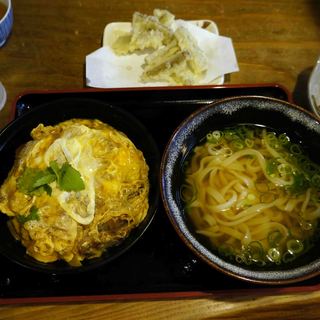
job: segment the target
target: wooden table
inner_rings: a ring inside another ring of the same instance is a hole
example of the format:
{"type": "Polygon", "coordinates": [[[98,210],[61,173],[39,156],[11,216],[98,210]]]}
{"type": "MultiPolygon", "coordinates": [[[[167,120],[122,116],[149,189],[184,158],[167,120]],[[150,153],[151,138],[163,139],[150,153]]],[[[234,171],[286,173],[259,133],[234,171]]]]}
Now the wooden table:
{"type": "MultiPolygon", "coordinates": [[[[114,21],[130,21],[135,10],[150,14],[153,8],[158,7],[166,8],[180,18],[187,19],[210,19],[216,21],[221,35],[232,37],[241,72],[232,74],[228,81],[232,84],[263,83],[278,83],[288,88],[297,103],[307,108],[306,87],[309,74],[320,53],[320,3],[316,0],[254,0],[250,1],[244,0],[170,0],[155,1],[149,0],[126,1],[122,0],[56,0],[52,1],[40,0],[14,0],[14,29],[8,42],[0,51],[0,80],[6,88],[8,96],[7,104],[0,114],[0,127],[4,126],[15,98],[24,91],[43,89],[78,89],[84,87],[84,64],[86,55],[100,47],[102,34],[105,24],[114,21]]],[[[320,292],[306,292],[298,294],[264,295],[257,297],[253,291],[250,295],[219,298],[209,297],[198,299],[188,299],[91,303],[48,304],[21,306],[0,306],[0,319],[18,320],[57,319],[84,319],[88,320],[109,319],[285,319],[319,319],[320,292]]]]}

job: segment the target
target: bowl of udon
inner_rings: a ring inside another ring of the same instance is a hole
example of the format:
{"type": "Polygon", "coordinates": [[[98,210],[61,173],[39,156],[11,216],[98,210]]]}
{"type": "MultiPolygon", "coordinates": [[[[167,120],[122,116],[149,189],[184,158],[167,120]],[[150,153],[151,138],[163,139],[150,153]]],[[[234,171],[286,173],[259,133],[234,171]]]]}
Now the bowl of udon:
{"type": "Polygon", "coordinates": [[[1,159],[0,178],[0,253],[12,261],[22,266],[33,270],[57,274],[88,271],[103,266],[124,254],[140,239],[150,224],[156,211],[159,194],[158,177],[160,158],[156,143],[142,123],[129,112],[101,101],[74,97],[54,100],[34,107],[17,118],[0,132],[0,155],[1,159]]]}
{"type": "Polygon", "coordinates": [[[178,126],[168,143],[161,162],[161,194],[166,211],[174,228],[184,243],[199,257],[214,269],[244,281],[265,284],[279,284],[292,283],[308,279],[320,273],[319,232],[320,202],[320,130],[319,119],[309,112],[291,103],[272,98],[247,96],[224,99],[199,109],[178,126]]]}

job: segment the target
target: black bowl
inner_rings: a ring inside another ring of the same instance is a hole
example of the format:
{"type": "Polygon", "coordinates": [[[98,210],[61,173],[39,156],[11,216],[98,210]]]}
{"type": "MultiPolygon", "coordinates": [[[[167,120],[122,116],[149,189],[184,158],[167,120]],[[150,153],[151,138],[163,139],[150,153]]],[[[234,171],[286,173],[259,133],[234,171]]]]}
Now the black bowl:
{"type": "Polygon", "coordinates": [[[199,110],[191,115],[176,129],[169,142],[163,155],[160,171],[161,187],[161,194],[168,215],[176,231],[186,245],[195,253],[213,268],[240,279],[257,283],[276,284],[291,283],[310,278],[320,273],[320,241],[313,248],[290,264],[267,268],[246,266],[228,261],[219,255],[218,251],[211,248],[202,237],[195,234],[191,224],[184,211],[184,205],[180,195],[180,190],[183,179],[183,167],[186,159],[192,150],[210,131],[239,124],[249,124],[262,125],[273,129],[278,132],[286,132],[290,138],[297,142],[303,142],[306,151],[315,163],[320,163],[320,129],[319,118],[299,107],[283,101],[270,98],[252,97],[236,97],[218,101],[199,110]]]}
{"type": "Polygon", "coordinates": [[[158,182],[159,178],[160,155],[157,147],[152,137],[147,130],[134,116],[118,107],[113,106],[97,100],[74,98],[66,98],[52,101],[35,107],[7,125],[0,133],[0,157],[1,161],[0,172],[0,183],[2,183],[7,176],[9,171],[13,164],[16,149],[22,144],[31,139],[30,134],[31,130],[40,123],[47,125],[52,125],[73,118],[77,118],[98,119],[125,133],[138,149],[142,151],[149,167],[149,180],[150,184],[149,203],[149,209],[146,217],[142,223],[130,233],[130,235],[120,244],[105,251],[100,258],[84,260],[81,267],[72,267],[63,261],[59,261],[52,263],[41,263],[26,254],[26,250],[19,242],[14,240],[7,227],[6,222],[8,218],[5,214],[0,213],[0,253],[19,265],[35,270],[58,274],[59,273],[79,272],[91,270],[94,268],[100,267],[118,257],[131,247],[143,234],[151,222],[157,209],[159,194],[158,182]]]}

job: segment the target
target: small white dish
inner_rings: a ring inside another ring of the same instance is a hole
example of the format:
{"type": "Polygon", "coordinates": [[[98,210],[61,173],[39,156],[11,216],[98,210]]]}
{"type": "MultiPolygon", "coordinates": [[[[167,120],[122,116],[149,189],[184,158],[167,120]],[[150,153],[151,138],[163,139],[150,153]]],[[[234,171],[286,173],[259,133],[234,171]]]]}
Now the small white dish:
{"type": "MultiPolygon", "coordinates": [[[[90,87],[103,88],[143,87],[168,86],[169,84],[165,82],[150,82],[142,83],[140,80],[145,54],[133,54],[122,56],[117,56],[112,49],[112,45],[119,33],[125,33],[130,32],[132,26],[131,22],[113,22],[105,26],[102,41],[102,47],[86,56],[86,85],[90,87]]],[[[220,36],[217,25],[213,21],[207,20],[201,20],[185,21],[180,19],[175,21],[176,26],[184,26],[194,35],[208,59],[209,67],[205,77],[198,85],[220,85],[224,83],[224,75],[230,73],[239,71],[238,65],[231,38],[220,36]]]]}
{"type": "Polygon", "coordinates": [[[2,83],[0,81],[0,110],[2,110],[5,105],[7,98],[6,90],[5,89],[2,83]]]}
{"type": "Polygon", "coordinates": [[[313,111],[316,115],[320,116],[320,56],[316,64],[313,69],[310,76],[308,86],[308,94],[309,102],[311,106],[313,111]]]}
{"type": "MultiPolygon", "coordinates": [[[[117,37],[117,31],[130,32],[132,26],[132,22],[112,22],[114,23],[107,24],[104,30],[103,37],[102,45],[105,47],[112,47],[112,43],[115,41],[115,37],[117,37]]],[[[187,21],[195,25],[216,35],[219,35],[219,31],[216,23],[210,20],[191,20],[187,21]]],[[[206,84],[211,84],[220,85],[224,83],[224,74],[212,80],[212,81],[206,84]]],[[[165,84],[160,82],[159,84],[155,83],[155,86],[159,85],[160,86],[165,84]]],[[[152,85],[151,83],[147,85],[152,85]]]]}

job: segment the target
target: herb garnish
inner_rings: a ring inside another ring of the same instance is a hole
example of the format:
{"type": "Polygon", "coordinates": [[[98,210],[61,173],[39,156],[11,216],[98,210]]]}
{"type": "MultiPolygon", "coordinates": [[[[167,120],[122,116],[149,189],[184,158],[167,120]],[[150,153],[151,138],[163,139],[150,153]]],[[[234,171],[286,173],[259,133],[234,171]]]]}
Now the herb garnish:
{"type": "Polygon", "coordinates": [[[34,220],[39,220],[38,209],[34,206],[32,206],[28,215],[27,216],[23,215],[17,215],[17,219],[19,223],[23,224],[29,221],[34,220]]]}
{"type": "Polygon", "coordinates": [[[42,170],[34,168],[26,168],[22,175],[17,179],[17,186],[18,190],[26,194],[31,195],[39,195],[45,191],[51,196],[51,187],[48,185],[52,182],[56,180],[56,176],[52,171],[48,169],[42,170]]]}
{"type": "Polygon", "coordinates": [[[43,170],[34,168],[26,168],[22,175],[17,179],[17,186],[18,190],[26,194],[40,196],[43,192],[47,192],[48,195],[51,195],[52,191],[50,184],[55,181],[60,189],[64,191],[80,191],[85,188],[84,181],[82,180],[80,172],[73,168],[70,164],[66,162],[60,167],[56,161],[51,161],[50,166],[43,170]]]}
{"type": "Polygon", "coordinates": [[[60,169],[56,161],[52,161],[51,163],[50,161],[50,167],[54,172],[56,175],[57,179],[57,183],[60,189],[66,191],[80,191],[84,189],[85,187],[84,183],[79,172],[70,165],[69,163],[65,162],[60,169]]]}

